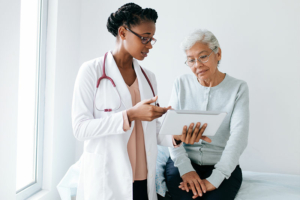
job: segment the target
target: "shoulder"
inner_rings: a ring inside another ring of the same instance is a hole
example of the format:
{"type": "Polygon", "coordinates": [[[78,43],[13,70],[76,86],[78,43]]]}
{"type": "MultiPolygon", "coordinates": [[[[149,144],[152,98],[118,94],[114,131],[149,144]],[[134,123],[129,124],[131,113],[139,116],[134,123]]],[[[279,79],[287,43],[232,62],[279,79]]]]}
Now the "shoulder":
{"type": "Polygon", "coordinates": [[[177,87],[181,87],[190,86],[190,85],[195,83],[195,79],[194,81],[195,77],[196,79],[195,75],[191,74],[183,74],[185,75],[181,75],[176,78],[174,82],[174,86],[177,87]]]}
{"type": "Polygon", "coordinates": [[[191,74],[184,74],[182,75],[177,77],[175,81],[178,82],[189,82],[194,79],[195,79],[195,75],[191,74]]]}
{"type": "Polygon", "coordinates": [[[77,78],[77,80],[82,80],[94,82],[97,80],[97,76],[98,77],[102,67],[99,67],[102,65],[104,57],[99,57],[88,61],[84,62],[80,67],[78,71],[77,78]]]}
{"type": "Polygon", "coordinates": [[[249,90],[248,85],[246,81],[235,78],[228,75],[225,75],[229,77],[227,77],[227,84],[225,85],[225,89],[228,94],[230,94],[235,93],[236,99],[237,100],[242,98],[249,99],[249,90]]]}
{"type": "Polygon", "coordinates": [[[95,58],[91,60],[84,62],[79,69],[80,72],[84,72],[91,71],[89,72],[95,71],[95,72],[100,69],[99,67],[103,62],[103,57],[97,57],[99,58],[95,58]]]}
{"type": "Polygon", "coordinates": [[[238,79],[227,74],[226,75],[228,86],[229,87],[239,87],[241,89],[247,89],[248,91],[248,85],[246,81],[239,79],[238,79]]]}
{"type": "Polygon", "coordinates": [[[100,58],[97,58],[84,62],[80,67],[77,74],[76,81],[75,85],[79,85],[86,84],[95,85],[96,81],[97,83],[97,78],[99,75],[100,68],[99,65],[100,64],[102,63],[103,57],[98,57],[100,58]]]}

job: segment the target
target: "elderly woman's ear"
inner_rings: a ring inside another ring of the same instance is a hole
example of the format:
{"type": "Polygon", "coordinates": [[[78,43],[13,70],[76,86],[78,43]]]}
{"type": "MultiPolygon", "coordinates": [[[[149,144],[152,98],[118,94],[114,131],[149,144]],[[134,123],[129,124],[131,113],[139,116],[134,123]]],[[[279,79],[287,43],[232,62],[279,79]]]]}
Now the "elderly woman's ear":
{"type": "Polygon", "coordinates": [[[218,62],[218,65],[220,63],[222,56],[222,52],[220,47],[218,47],[218,53],[216,54],[218,62]]]}

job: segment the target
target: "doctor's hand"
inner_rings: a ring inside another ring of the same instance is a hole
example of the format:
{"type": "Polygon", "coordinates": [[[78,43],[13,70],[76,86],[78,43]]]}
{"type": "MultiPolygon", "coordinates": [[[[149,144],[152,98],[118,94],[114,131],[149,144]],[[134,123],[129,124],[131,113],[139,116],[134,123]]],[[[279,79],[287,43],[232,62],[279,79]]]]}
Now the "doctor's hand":
{"type": "Polygon", "coordinates": [[[196,125],[194,130],[193,131],[194,123],[191,123],[188,129],[187,126],[184,126],[182,131],[182,135],[173,135],[174,139],[175,139],[177,144],[181,142],[183,142],[187,144],[194,144],[195,142],[199,142],[200,140],[201,139],[209,143],[211,142],[211,139],[205,136],[202,136],[207,126],[206,122],[200,129],[201,124],[199,121],[196,125]]]}
{"type": "Polygon", "coordinates": [[[129,122],[131,122],[135,120],[147,121],[151,121],[162,116],[164,114],[170,109],[171,109],[171,106],[167,107],[168,108],[163,107],[159,107],[152,105],[149,104],[154,103],[157,101],[158,96],[155,97],[151,99],[142,101],[138,103],[133,107],[127,110],[127,113],[129,122]]]}

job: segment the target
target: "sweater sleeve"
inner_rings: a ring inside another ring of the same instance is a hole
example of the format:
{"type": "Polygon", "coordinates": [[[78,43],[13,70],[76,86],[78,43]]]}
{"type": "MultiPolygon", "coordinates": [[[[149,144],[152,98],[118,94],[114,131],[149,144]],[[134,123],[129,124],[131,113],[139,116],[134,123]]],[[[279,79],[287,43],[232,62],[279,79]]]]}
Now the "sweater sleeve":
{"type": "Polygon", "coordinates": [[[212,173],[210,177],[206,179],[217,188],[218,188],[225,178],[228,179],[238,164],[239,163],[239,159],[242,153],[246,147],[248,142],[249,122],[249,90],[247,85],[244,81],[240,86],[236,96],[235,103],[232,114],[230,124],[230,136],[225,148],[222,154],[220,161],[216,163],[215,168],[212,173]]]}
{"type": "MultiPolygon", "coordinates": [[[[174,166],[178,168],[181,177],[182,176],[191,171],[195,171],[193,167],[186,151],[183,145],[178,146],[180,147],[173,148],[169,148],[170,156],[174,163],[174,166]]],[[[179,92],[178,83],[178,78],[174,83],[172,91],[170,100],[169,102],[169,106],[172,106],[173,109],[180,109],[180,105],[178,97],[179,95],[178,90],[179,92]]]]}

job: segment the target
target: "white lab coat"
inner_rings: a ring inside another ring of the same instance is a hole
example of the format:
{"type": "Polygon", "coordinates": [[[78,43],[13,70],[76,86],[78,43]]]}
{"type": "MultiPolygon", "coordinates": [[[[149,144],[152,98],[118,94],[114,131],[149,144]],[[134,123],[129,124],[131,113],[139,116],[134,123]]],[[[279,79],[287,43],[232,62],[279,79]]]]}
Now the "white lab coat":
{"type": "MultiPolygon", "coordinates": [[[[123,120],[122,111],[132,107],[132,102],[130,93],[115,62],[111,52],[109,52],[106,59],[106,74],[113,79],[119,92],[121,99],[121,108],[112,112],[99,111],[92,105],[96,90],[96,84],[98,79],[102,74],[103,61],[104,56],[84,63],[80,69],[76,80],[73,99],[72,114],[73,132],[77,140],[84,141],[84,152],[80,159],[80,170],[77,191],[77,200],[132,200],[132,186],[133,182],[132,169],[127,150],[127,144],[134,126],[134,122],[132,122],[130,131],[123,131],[123,120]]],[[[149,200],[157,200],[155,180],[157,149],[157,144],[165,146],[173,146],[171,136],[163,136],[157,135],[161,125],[157,119],[150,122],[142,121],[144,133],[145,146],[147,162],[147,172],[148,196],[149,200]]],[[[138,79],[141,100],[149,99],[153,98],[153,93],[137,61],[133,58],[134,69],[138,79]]],[[[143,68],[151,82],[156,95],[157,95],[157,85],[155,75],[147,69],[143,68]]],[[[107,95],[112,90],[103,92],[107,95]]],[[[105,85],[99,89],[105,90],[105,85]]],[[[98,105],[102,103],[97,101],[98,105]]],[[[110,100],[115,101],[115,98],[110,100]]]]}

